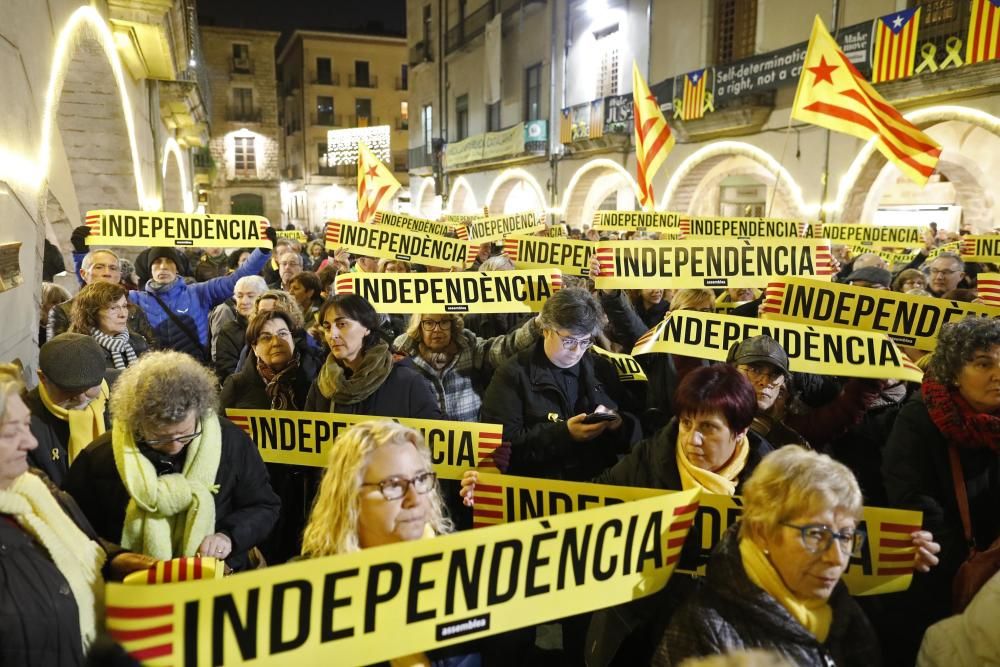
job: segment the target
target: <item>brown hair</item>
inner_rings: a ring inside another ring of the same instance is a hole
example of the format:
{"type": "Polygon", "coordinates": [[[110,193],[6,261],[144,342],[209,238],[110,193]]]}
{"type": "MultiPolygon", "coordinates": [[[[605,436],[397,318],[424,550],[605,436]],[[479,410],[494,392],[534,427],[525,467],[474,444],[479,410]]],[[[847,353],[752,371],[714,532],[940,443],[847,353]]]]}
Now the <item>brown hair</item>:
{"type": "Polygon", "coordinates": [[[100,315],[100,310],[106,308],[127,295],[127,290],[119,284],[97,282],[84,286],[74,300],[71,312],[71,331],[89,335],[94,329],[99,329],[100,315]]]}
{"type": "Polygon", "coordinates": [[[293,316],[280,308],[275,308],[274,310],[268,311],[262,311],[252,316],[248,325],[246,333],[246,343],[249,347],[253,347],[257,342],[264,326],[268,322],[275,319],[280,319],[284,321],[292,333],[296,333],[302,326],[296,326],[293,316]]]}

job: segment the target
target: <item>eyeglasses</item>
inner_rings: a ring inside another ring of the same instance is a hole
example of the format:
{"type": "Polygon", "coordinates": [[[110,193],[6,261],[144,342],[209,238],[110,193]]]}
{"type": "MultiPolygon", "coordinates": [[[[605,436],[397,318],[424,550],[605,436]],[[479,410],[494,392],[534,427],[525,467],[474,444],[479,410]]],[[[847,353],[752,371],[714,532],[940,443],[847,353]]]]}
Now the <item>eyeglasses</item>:
{"type": "Polygon", "coordinates": [[[450,331],[452,327],[453,322],[450,318],[445,320],[422,320],[420,324],[424,332],[431,332],[439,328],[442,331],[450,331]]]}
{"type": "Polygon", "coordinates": [[[764,381],[769,385],[775,384],[785,377],[779,369],[762,364],[754,364],[750,365],[742,364],[737,367],[743,371],[753,381],[764,381]]]}
{"type": "Polygon", "coordinates": [[[273,334],[271,333],[261,333],[258,337],[258,343],[265,344],[265,345],[270,343],[275,339],[280,339],[284,340],[292,338],[292,334],[287,330],[279,330],[273,334]]]}
{"type": "Polygon", "coordinates": [[[580,339],[568,336],[565,336],[557,332],[554,332],[560,339],[562,346],[565,350],[572,350],[581,348],[585,351],[595,344],[591,338],[585,339],[580,339]]]}
{"type": "Polygon", "coordinates": [[[803,546],[810,554],[819,555],[825,553],[835,539],[841,553],[853,557],[860,557],[865,538],[865,533],[857,530],[836,532],[827,525],[819,524],[796,525],[788,523],[782,523],[782,525],[799,531],[803,546]]]}
{"type": "Polygon", "coordinates": [[[175,443],[186,445],[190,443],[195,439],[201,435],[202,431],[200,429],[188,435],[178,435],[165,438],[151,440],[147,439],[142,440],[143,443],[151,447],[155,447],[175,443]]]}
{"type": "Polygon", "coordinates": [[[948,276],[956,273],[960,273],[960,270],[938,269],[930,269],[929,273],[932,275],[941,275],[948,276]]]}
{"type": "Polygon", "coordinates": [[[376,483],[362,483],[361,487],[373,486],[377,487],[384,498],[391,501],[403,498],[412,485],[417,494],[426,494],[434,488],[436,480],[436,472],[423,472],[411,478],[399,477],[391,477],[376,483]]]}

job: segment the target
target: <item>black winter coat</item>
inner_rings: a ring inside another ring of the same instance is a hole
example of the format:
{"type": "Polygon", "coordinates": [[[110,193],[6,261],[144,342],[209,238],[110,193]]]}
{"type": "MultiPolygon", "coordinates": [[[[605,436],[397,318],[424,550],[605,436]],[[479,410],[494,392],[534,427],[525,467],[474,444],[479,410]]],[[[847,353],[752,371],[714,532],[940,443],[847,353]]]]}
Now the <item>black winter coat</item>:
{"type": "Polygon", "coordinates": [[[333,412],[343,414],[354,414],[389,417],[441,420],[445,419],[436,399],[423,376],[415,369],[408,358],[395,362],[387,378],[373,393],[356,403],[331,405],[331,400],[325,397],[314,381],[306,399],[305,410],[313,412],[333,412]]]}
{"type": "MultiPolygon", "coordinates": [[[[244,432],[227,419],[220,417],[222,451],[215,482],[220,489],[214,495],[216,511],[216,531],[226,535],[232,540],[232,554],[225,561],[235,572],[249,567],[248,551],[267,539],[279,517],[280,503],[270,484],[266,469],[254,444],[244,432]]],[[[120,542],[129,496],[116,468],[111,440],[112,432],[108,431],[77,456],[65,481],[65,490],[71,494],[101,537],[115,543],[120,542]]],[[[141,449],[148,457],[157,454],[141,449]]]]}
{"type": "Polygon", "coordinates": [[[230,321],[223,324],[218,333],[215,345],[215,356],[213,360],[217,376],[223,381],[235,372],[243,349],[245,345],[246,329],[248,325],[247,319],[241,316],[237,316],[236,320],[230,321]]]}
{"type": "MultiPolygon", "coordinates": [[[[70,467],[68,450],[69,436],[69,424],[52,414],[45,406],[40,397],[39,390],[37,387],[25,396],[25,402],[31,412],[31,422],[30,429],[39,445],[28,453],[29,464],[42,473],[57,487],[62,488],[70,467]]],[[[106,412],[105,419],[106,428],[110,428],[111,424],[106,412]]]]}
{"type": "Polygon", "coordinates": [[[738,523],[729,529],[713,554],[708,569],[705,583],[681,608],[674,617],[660,643],[652,664],[658,666],[675,666],[690,657],[706,656],[744,649],[763,649],[779,652],[799,667],[827,667],[832,664],[842,667],[875,667],[881,664],[878,640],[862,610],[850,596],[844,583],[838,583],[829,600],[833,613],[828,637],[822,644],[773,597],[749,580],[739,550],[738,523]]]}
{"type": "Polygon", "coordinates": [[[543,340],[539,340],[533,347],[522,351],[502,365],[496,372],[484,396],[480,419],[486,423],[503,424],[503,441],[512,443],[509,474],[555,479],[586,481],[615,463],[618,454],[626,451],[639,437],[638,420],[627,412],[620,412],[624,422],[617,431],[606,430],[601,436],[585,442],[573,441],[565,421],[581,412],[591,413],[600,405],[618,411],[623,390],[611,362],[589,351],[578,363],[579,400],[572,404],[555,378],[552,365],[544,354],[543,340]]]}
{"type": "MultiPolygon", "coordinates": [[[[250,350],[241,370],[231,375],[226,379],[220,394],[220,405],[224,408],[259,409],[271,409],[271,403],[266,391],[266,386],[257,368],[256,356],[250,350]]],[[[322,360],[316,352],[304,344],[296,345],[296,350],[299,355],[300,365],[291,381],[295,397],[294,406],[288,409],[303,410],[309,390],[322,364],[322,360]]]]}
{"type": "MultiPolygon", "coordinates": [[[[77,605],[67,581],[53,562],[44,547],[18,525],[12,517],[0,514],[0,664],[21,667],[73,667],[84,664],[77,605]]],[[[50,486],[50,490],[62,509],[86,535],[102,546],[108,554],[105,567],[121,549],[100,540],[70,496],[50,486]]]]}

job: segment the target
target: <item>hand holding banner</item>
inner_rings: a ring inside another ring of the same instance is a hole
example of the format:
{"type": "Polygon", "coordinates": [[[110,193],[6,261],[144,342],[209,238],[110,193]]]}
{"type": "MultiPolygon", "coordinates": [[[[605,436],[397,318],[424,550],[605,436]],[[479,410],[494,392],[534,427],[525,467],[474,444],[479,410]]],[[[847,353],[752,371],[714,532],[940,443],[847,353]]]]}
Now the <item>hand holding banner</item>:
{"type": "Polygon", "coordinates": [[[960,253],[963,261],[996,263],[1000,261],[1000,235],[969,235],[962,237],[960,244],[960,253]]]}
{"type": "Polygon", "coordinates": [[[221,214],[217,215],[119,210],[90,210],[86,216],[86,224],[91,230],[86,240],[87,245],[131,246],[148,247],[171,247],[178,246],[207,248],[246,247],[270,248],[271,244],[265,232],[270,226],[267,219],[261,216],[221,214]]]}

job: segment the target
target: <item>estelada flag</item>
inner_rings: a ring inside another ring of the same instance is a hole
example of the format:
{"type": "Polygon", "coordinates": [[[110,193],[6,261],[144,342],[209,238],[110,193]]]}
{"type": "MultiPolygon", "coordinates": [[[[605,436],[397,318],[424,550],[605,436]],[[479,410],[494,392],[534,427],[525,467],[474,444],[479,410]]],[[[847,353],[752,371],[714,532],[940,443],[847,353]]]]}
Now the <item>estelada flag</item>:
{"type": "Polygon", "coordinates": [[[816,16],[796,94],[791,116],[796,119],[867,140],[875,139],[878,150],[888,159],[897,165],[904,174],[919,184],[925,184],[937,165],[942,148],[932,139],[908,121],[891,105],[880,96],[849,60],[826,29],[821,19],[816,16]]]}
{"type": "Polygon", "coordinates": [[[966,64],[971,64],[1000,58],[1000,0],[972,0],[967,39],[966,64]]]}
{"type": "Polygon", "coordinates": [[[921,8],[913,9],[907,9],[877,18],[874,23],[872,82],[877,83],[913,76],[921,8]]]}
{"type": "Polygon", "coordinates": [[[633,61],[634,138],[637,163],[637,179],[640,191],[640,204],[644,210],[653,210],[655,203],[652,181],[653,177],[675,144],[675,140],[656,99],[652,94],[636,65],[633,61]]]}
{"type": "Polygon", "coordinates": [[[395,178],[389,169],[375,156],[363,141],[358,141],[358,150],[357,196],[358,218],[359,222],[371,222],[380,205],[384,202],[388,202],[401,185],[395,178]]]}
{"type": "Polygon", "coordinates": [[[683,91],[681,116],[684,121],[700,119],[704,116],[704,105],[706,85],[706,69],[701,69],[686,74],[683,79],[683,91]]]}

